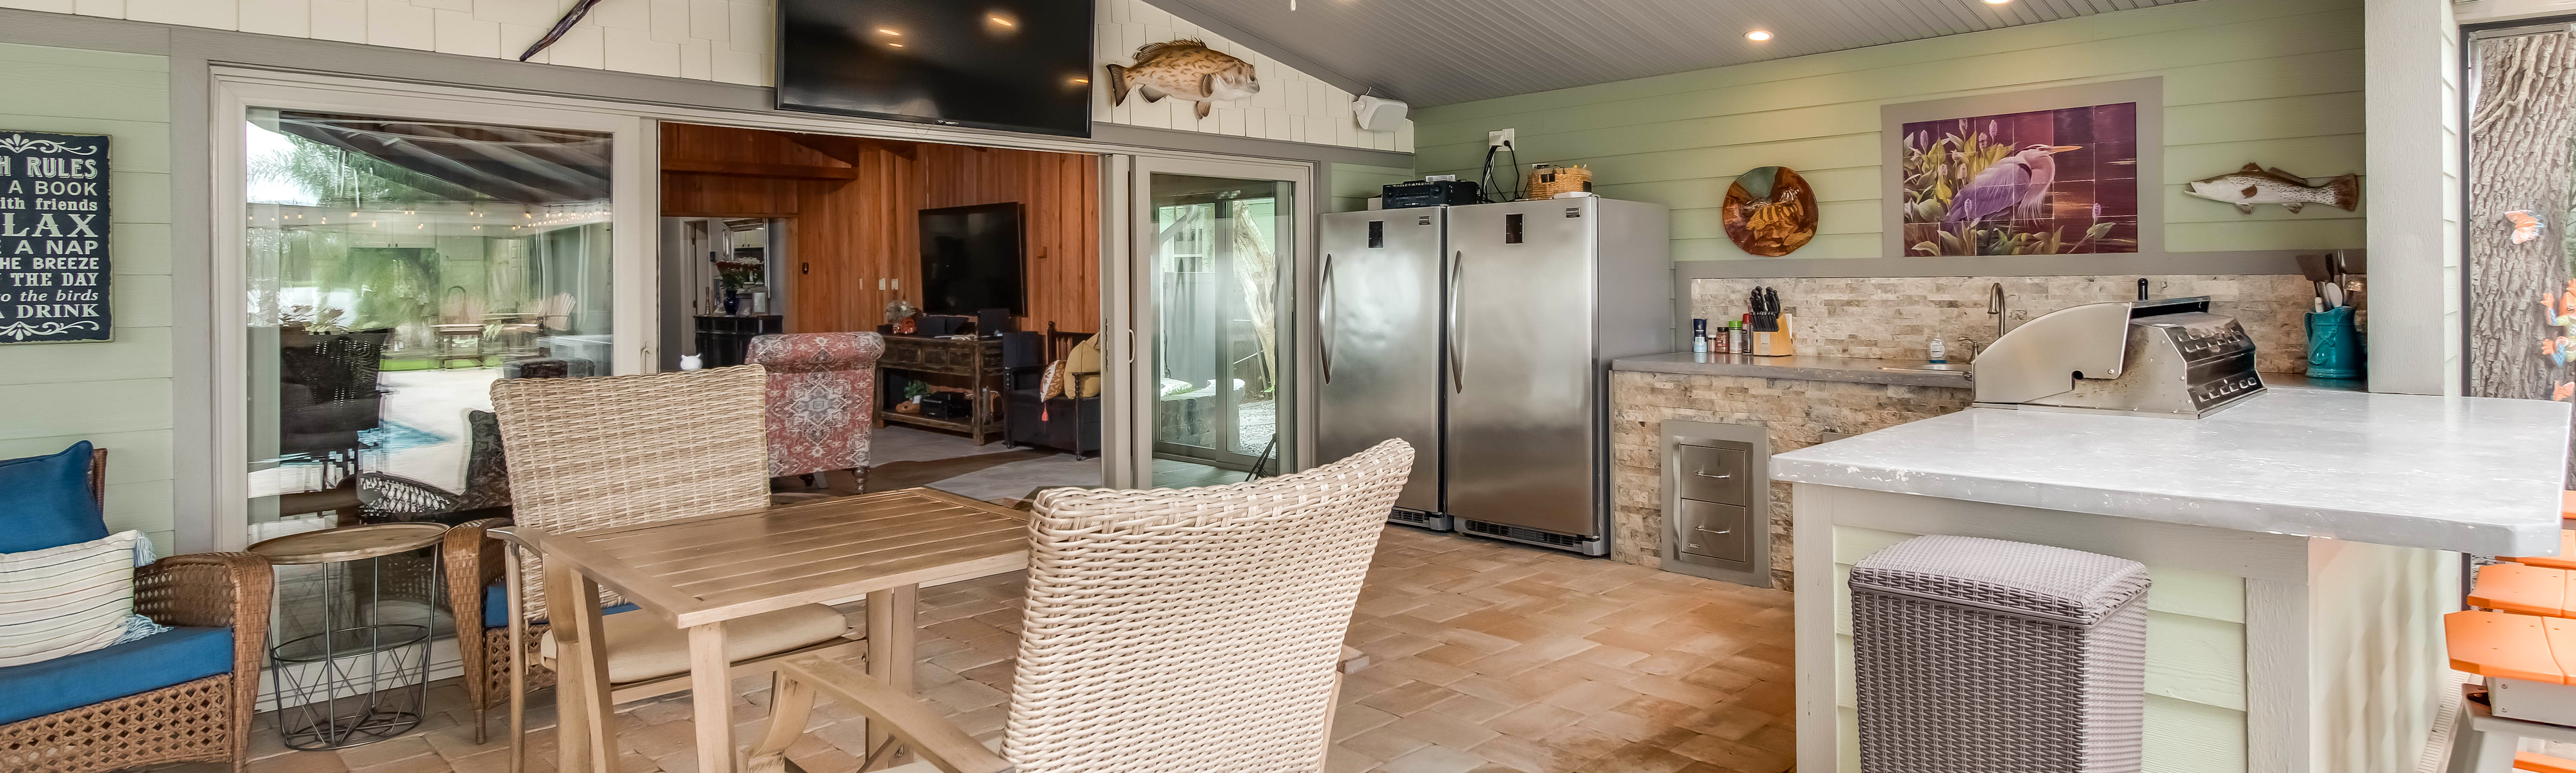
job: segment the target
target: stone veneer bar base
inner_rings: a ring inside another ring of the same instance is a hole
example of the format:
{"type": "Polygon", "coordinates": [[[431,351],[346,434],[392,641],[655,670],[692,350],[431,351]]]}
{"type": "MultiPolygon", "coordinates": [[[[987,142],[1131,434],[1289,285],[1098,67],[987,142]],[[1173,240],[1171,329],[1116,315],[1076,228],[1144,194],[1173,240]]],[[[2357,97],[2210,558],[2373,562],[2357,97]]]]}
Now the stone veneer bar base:
{"type": "MultiPolygon", "coordinates": [[[[1969,389],[1706,375],[1690,375],[1615,371],[1610,374],[1612,398],[1612,558],[1625,563],[1661,569],[1662,538],[1665,528],[1661,502],[1659,440],[1662,422],[1669,419],[1767,424],[1769,449],[1776,454],[1816,444],[1824,432],[1859,434],[1966,409],[1972,397],[1969,389]]],[[[1771,485],[1768,523],[1773,589],[1792,588],[1791,486],[1777,481],[1771,485]]]]}

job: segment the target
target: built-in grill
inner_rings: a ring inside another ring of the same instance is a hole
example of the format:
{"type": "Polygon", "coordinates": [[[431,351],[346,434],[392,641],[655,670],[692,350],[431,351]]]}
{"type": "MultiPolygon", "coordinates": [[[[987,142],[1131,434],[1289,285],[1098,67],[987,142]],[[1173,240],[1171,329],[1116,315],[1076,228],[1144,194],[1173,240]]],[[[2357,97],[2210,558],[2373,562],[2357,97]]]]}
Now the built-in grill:
{"type": "Polygon", "coordinates": [[[2209,313],[2209,298],[2197,297],[2091,304],[2063,309],[2032,320],[2002,336],[1975,358],[1970,369],[1978,407],[2076,411],[2201,418],[2266,391],[2255,365],[2255,345],[2235,318],[2209,313]]]}

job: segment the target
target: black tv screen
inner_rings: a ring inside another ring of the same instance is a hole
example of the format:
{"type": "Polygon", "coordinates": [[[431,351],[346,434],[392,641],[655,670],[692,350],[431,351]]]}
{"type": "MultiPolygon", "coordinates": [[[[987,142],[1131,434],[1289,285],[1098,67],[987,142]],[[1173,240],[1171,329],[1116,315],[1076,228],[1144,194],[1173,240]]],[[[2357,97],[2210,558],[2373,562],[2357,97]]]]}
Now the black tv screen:
{"type": "Polygon", "coordinates": [[[919,217],[924,310],[931,314],[968,315],[985,309],[1008,308],[1014,316],[1025,316],[1027,307],[1023,285],[1022,204],[1006,203],[920,210],[919,217]]]}
{"type": "Polygon", "coordinates": [[[781,24],[776,89],[778,108],[952,125],[1088,137],[1090,132],[1094,0],[779,0],[781,24]]]}

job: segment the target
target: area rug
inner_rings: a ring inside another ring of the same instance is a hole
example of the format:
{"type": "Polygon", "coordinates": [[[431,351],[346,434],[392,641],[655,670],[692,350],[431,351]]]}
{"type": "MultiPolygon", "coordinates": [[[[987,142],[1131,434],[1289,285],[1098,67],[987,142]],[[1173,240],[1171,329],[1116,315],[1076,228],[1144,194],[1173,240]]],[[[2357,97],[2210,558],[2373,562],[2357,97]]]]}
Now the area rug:
{"type": "Polygon", "coordinates": [[[1056,452],[1034,449],[1019,449],[1009,451],[933,460],[891,462],[870,467],[864,481],[864,491],[871,493],[930,485],[987,469],[1016,462],[1048,458],[1056,452]]]}

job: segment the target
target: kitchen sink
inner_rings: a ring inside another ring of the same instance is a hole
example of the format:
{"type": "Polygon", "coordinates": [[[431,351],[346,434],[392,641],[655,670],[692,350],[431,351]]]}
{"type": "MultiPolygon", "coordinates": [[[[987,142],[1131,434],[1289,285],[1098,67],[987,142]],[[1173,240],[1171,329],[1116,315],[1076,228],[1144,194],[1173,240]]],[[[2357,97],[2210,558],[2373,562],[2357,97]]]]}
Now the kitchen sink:
{"type": "Polygon", "coordinates": [[[1932,373],[1966,373],[1970,371],[1970,365],[1963,363],[1935,363],[1925,362],[1916,364],[1904,365],[1883,366],[1879,369],[1891,371],[1932,373]]]}

